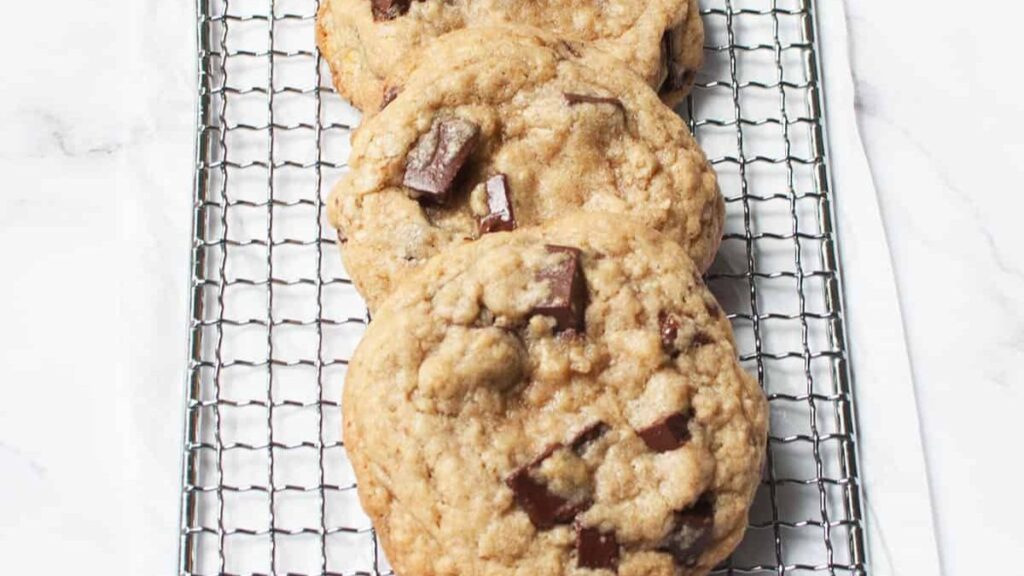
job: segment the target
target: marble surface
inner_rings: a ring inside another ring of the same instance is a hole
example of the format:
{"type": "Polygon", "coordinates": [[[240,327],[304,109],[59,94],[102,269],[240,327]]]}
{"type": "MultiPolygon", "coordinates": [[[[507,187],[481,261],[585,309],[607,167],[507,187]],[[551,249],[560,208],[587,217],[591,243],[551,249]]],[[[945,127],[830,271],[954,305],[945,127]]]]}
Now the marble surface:
{"type": "Polygon", "coordinates": [[[1024,6],[1005,0],[988,4],[978,14],[964,9],[962,2],[853,0],[846,3],[858,119],[891,249],[912,366],[931,485],[942,566],[946,575],[1020,573],[1018,554],[1024,547],[1024,500],[1004,493],[1024,471],[1016,441],[1021,408],[1024,404],[1024,256],[1017,246],[1020,211],[1024,206],[1020,134],[1024,132],[1024,83],[1019,75],[1017,22],[1024,16],[1024,6]]]}
{"type": "MultiPolygon", "coordinates": [[[[193,15],[191,2],[106,0],[85,4],[60,1],[44,18],[25,2],[6,7],[0,33],[7,74],[0,92],[0,168],[5,177],[0,197],[0,319],[0,551],[5,573],[79,573],[144,574],[173,572],[176,562],[181,391],[183,379],[190,209],[193,137],[193,15]]],[[[1011,553],[1024,549],[1024,501],[1010,492],[1023,471],[1015,417],[1024,401],[1024,382],[1017,369],[1024,359],[1024,264],[1013,233],[1022,199],[1022,80],[1006,74],[1016,66],[1017,30],[1024,8],[1004,0],[966,14],[960,2],[851,0],[846,3],[857,119],[888,240],[912,369],[944,575],[1013,574],[1011,553]]],[[[897,461],[885,473],[900,474],[897,461]]]]}
{"type": "Polygon", "coordinates": [[[0,262],[0,319],[0,572],[7,574],[170,574],[176,571],[182,391],[186,353],[185,327],[190,218],[192,175],[194,98],[194,30],[191,2],[103,0],[91,3],[57,2],[43,15],[33,2],[8,3],[0,20],[0,44],[6,74],[0,92],[0,262]]]}

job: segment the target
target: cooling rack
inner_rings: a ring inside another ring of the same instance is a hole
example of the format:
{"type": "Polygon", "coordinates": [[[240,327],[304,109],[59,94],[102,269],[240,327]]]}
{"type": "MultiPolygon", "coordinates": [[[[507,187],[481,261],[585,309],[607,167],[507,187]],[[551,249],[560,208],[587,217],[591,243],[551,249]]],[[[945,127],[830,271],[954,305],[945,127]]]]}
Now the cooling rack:
{"type": "MultiPolygon", "coordinates": [[[[341,433],[340,398],[347,362],[367,323],[366,309],[345,274],[324,216],[323,199],[345,168],[349,135],[359,117],[337,97],[312,39],[317,0],[197,0],[198,100],[189,361],[183,451],[179,574],[323,574],[349,576],[391,573],[368,519],[360,509],[341,433]]],[[[849,371],[815,18],[813,0],[702,0],[707,59],[692,96],[679,109],[716,168],[727,203],[726,232],[720,255],[706,278],[734,324],[742,362],[758,379],[770,399],[771,425],[767,463],[744,543],[715,574],[868,574],[851,377],[849,371]]]]}

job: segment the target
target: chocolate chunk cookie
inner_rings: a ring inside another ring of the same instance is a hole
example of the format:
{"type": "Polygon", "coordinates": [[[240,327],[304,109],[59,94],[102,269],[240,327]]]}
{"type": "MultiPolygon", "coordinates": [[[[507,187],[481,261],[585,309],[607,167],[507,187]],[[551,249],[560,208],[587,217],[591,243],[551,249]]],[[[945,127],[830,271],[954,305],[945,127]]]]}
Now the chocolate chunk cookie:
{"type": "Polygon", "coordinates": [[[381,108],[419,62],[419,57],[434,39],[448,32],[471,27],[503,25],[534,26],[574,43],[585,43],[605,51],[620,60],[661,93],[666,103],[675,104],[687,93],[701,64],[704,34],[696,0],[586,0],[577,2],[481,0],[323,0],[317,19],[317,42],[331,68],[335,85],[358,109],[371,113],[381,108]]]}
{"type": "Polygon", "coordinates": [[[344,440],[356,472],[360,497],[398,575],[583,575],[589,570],[625,576],[703,576],[738,544],[747,524],[748,510],[759,481],[766,438],[766,400],[754,380],[739,367],[730,326],[701,281],[699,271],[676,243],[628,217],[581,212],[537,227],[486,236],[476,242],[452,247],[420,268],[379,308],[350,364],[344,394],[344,440]]]}
{"type": "Polygon", "coordinates": [[[348,172],[329,198],[330,220],[345,236],[342,251],[350,275],[372,310],[403,276],[443,249],[490,234],[545,222],[580,209],[631,214],[680,243],[703,271],[710,263],[720,242],[724,208],[714,173],[681,119],[659,101],[655,93],[611,58],[594,50],[574,51],[561,41],[541,33],[475,28],[452,33],[435,43],[400,94],[379,114],[367,120],[353,136],[348,172]]]}

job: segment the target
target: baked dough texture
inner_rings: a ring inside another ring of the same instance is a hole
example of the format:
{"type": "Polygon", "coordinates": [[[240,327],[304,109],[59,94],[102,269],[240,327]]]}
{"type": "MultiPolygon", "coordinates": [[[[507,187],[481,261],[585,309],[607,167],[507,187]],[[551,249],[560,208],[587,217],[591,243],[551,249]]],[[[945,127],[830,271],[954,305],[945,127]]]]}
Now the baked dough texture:
{"type": "Polygon", "coordinates": [[[343,400],[344,440],[357,476],[360,498],[398,575],[551,575],[702,576],[731,553],[742,537],[761,472],[766,440],[767,404],[756,382],[738,364],[730,324],[701,280],[700,272],[675,242],[626,216],[579,213],[536,227],[496,233],[451,249],[419,268],[378,310],[349,366],[343,400]],[[550,272],[573,267],[584,283],[582,327],[566,329],[543,310],[568,276],[550,272]]]}
{"type": "Polygon", "coordinates": [[[567,43],[536,30],[473,28],[452,33],[432,45],[399,95],[380,113],[366,120],[352,138],[349,171],[337,185],[328,202],[330,221],[339,230],[346,269],[372,310],[404,276],[443,249],[481,237],[481,222],[489,212],[487,180],[504,174],[517,227],[531,226],[581,210],[629,214],[680,243],[702,271],[710,265],[720,243],[725,208],[714,172],[685,125],[644,82],[603,53],[567,43]],[[463,162],[450,193],[428,197],[406,185],[414,181],[423,190],[436,188],[453,173],[429,162],[446,154],[463,162]],[[440,124],[464,139],[436,145],[440,124]],[[424,144],[433,142],[435,155],[422,160],[424,144]],[[416,178],[410,178],[410,165],[418,166],[416,178]]]}
{"type": "Polygon", "coordinates": [[[532,0],[384,0],[324,0],[317,17],[317,43],[331,69],[334,83],[341,94],[364,112],[373,113],[380,108],[389,89],[402,86],[406,77],[420,62],[419,57],[435,39],[447,33],[465,28],[508,25],[537,27],[573,42],[586,43],[618,59],[661,93],[666,103],[676,105],[689,90],[703,59],[704,30],[696,0],[532,0]],[[374,17],[374,3],[394,6],[393,17],[374,17]]]}

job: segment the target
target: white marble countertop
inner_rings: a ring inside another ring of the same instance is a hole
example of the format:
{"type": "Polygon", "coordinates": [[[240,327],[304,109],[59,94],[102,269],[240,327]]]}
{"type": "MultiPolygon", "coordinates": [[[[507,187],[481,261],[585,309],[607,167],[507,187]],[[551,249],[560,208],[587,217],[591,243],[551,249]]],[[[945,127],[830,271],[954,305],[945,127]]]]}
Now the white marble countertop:
{"type": "MultiPolygon", "coordinates": [[[[193,133],[193,12],[190,2],[107,0],[88,4],[61,2],[44,17],[24,2],[6,7],[0,30],[6,73],[0,92],[0,168],[4,176],[0,202],[0,319],[0,564],[6,574],[104,571],[113,574],[170,573],[176,564],[177,507],[190,212],[193,133]]],[[[944,575],[1016,574],[1008,557],[1024,548],[1024,500],[1010,492],[1024,472],[1016,417],[1024,403],[1024,380],[1017,369],[1024,361],[1024,262],[1013,232],[1023,201],[1024,80],[1014,73],[1023,6],[1003,0],[971,11],[952,1],[848,0],[847,7],[858,119],[889,242],[912,366],[944,575]]]]}
{"type": "Polygon", "coordinates": [[[1020,574],[1018,554],[1024,549],[1024,499],[1004,494],[1024,472],[1016,442],[1024,396],[1024,253],[1016,246],[1020,212],[1024,207],[1024,165],[1020,161],[1024,128],[1024,85],[1017,60],[1022,4],[1005,1],[990,3],[975,13],[957,2],[850,0],[847,5],[858,121],[873,176],[892,253],[919,408],[943,570],[946,575],[1020,574]]]}

